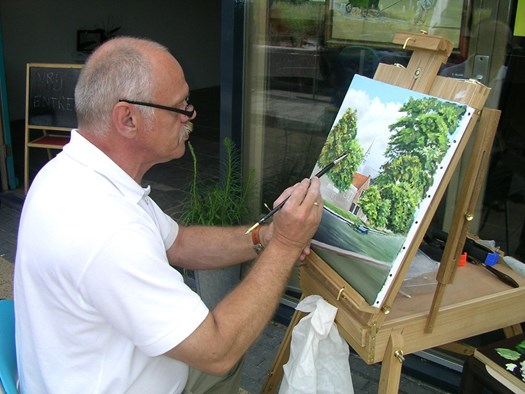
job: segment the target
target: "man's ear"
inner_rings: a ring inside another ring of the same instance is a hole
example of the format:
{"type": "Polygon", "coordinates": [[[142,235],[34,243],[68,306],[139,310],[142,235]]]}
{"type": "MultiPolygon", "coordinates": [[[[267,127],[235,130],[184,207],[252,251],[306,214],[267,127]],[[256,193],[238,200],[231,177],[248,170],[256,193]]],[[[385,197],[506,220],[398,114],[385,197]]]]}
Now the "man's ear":
{"type": "Polygon", "coordinates": [[[125,102],[119,102],[113,107],[112,116],[112,120],[116,130],[123,136],[127,138],[133,138],[135,135],[137,130],[138,116],[139,115],[133,105],[125,102]]]}

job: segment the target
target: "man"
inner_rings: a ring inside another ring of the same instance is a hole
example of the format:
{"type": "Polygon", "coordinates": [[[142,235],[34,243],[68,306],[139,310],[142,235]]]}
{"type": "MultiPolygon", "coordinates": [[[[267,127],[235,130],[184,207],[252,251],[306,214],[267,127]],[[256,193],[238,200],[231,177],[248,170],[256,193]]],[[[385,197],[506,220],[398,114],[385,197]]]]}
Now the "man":
{"type": "Polygon", "coordinates": [[[197,113],[187,100],[189,88],[180,65],[165,48],[153,42],[123,36],[107,42],[94,52],[83,68],[75,92],[78,130],[73,130],[71,141],[58,156],[47,164],[35,178],[26,198],[20,224],[15,273],[15,296],[18,360],[22,391],[26,393],[190,393],[207,392],[232,393],[239,380],[239,360],[266,325],[277,305],[295,261],[309,253],[309,242],[321,220],[322,206],[318,179],[305,180],[284,192],[276,202],[290,197],[271,225],[260,228],[259,237],[264,249],[246,278],[211,312],[184,283],[181,276],[171,265],[192,269],[215,268],[239,263],[257,257],[251,236],[245,234],[246,228],[180,227],[148,197],[149,189],[140,186],[143,176],[153,165],[183,156],[188,135],[187,126],[197,113]]]}

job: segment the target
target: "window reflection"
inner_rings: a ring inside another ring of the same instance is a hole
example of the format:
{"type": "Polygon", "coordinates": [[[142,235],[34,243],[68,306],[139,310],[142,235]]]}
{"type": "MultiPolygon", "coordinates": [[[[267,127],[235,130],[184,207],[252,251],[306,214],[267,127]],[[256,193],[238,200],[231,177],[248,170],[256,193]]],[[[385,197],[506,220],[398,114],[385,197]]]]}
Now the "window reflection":
{"type": "Polygon", "coordinates": [[[444,36],[453,42],[455,49],[447,64],[443,66],[442,75],[458,78],[473,78],[493,88],[487,106],[504,109],[487,183],[483,214],[477,229],[480,233],[513,253],[517,250],[525,213],[523,202],[523,165],[517,166],[524,158],[525,122],[518,108],[523,101],[523,78],[525,67],[523,60],[523,43],[513,38],[508,23],[514,10],[502,11],[498,0],[481,1],[419,0],[388,1],[384,0],[274,0],[249,3],[248,40],[244,135],[246,164],[256,170],[261,189],[257,209],[262,213],[264,203],[270,205],[283,189],[310,174],[353,76],[357,74],[372,78],[379,63],[407,65],[411,53],[391,44],[394,33],[402,31],[417,32],[424,30],[431,34],[444,36]],[[511,162],[503,162],[500,157],[513,158],[511,162]],[[497,199],[492,193],[498,191],[497,199]]]}

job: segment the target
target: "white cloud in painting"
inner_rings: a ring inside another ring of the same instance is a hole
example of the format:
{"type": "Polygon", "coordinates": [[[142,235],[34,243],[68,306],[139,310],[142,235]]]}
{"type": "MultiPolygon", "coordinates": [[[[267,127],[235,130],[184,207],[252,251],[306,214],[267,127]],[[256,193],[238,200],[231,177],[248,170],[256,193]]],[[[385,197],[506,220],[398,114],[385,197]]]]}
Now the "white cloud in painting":
{"type": "Polygon", "coordinates": [[[383,102],[377,97],[371,98],[369,94],[362,90],[358,90],[350,89],[344,100],[342,107],[346,109],[351,108],[357,110],[357,126],[358,130],[357,137],[365,152],[370,151],[363,165],[362,171],[367,175],[376,176],[381,166],[386,161],[384,154],[390,137],[389,126],[395,122],[402,114],[398,111],[402,104],[393,102],[383,102]]]}

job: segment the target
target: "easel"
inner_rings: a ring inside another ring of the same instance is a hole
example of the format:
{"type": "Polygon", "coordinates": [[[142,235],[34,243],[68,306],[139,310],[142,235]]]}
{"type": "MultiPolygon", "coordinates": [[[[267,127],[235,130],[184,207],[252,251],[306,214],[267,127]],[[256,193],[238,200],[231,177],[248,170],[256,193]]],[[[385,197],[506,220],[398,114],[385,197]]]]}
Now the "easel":
{"type": "MultiPolygon", "coordinates": [[[[324,261],[313,252],[300,267],[300,283],[303,297],[316,293],[338,308],[336,323],[342,336],[367,364],[382,362],[379,393],[398,393],[403,355],[439,346],[504,327],[507,336],[521,331],[520,322],[525,321],[525,309],[521,304],[525,298],[525,279],[500,264],[498,268],[516,279],[521,287],[512,288],[500,282],[480,266],[468,265],[456,271],[458,257],[462,249],[488,163],[490,150],[499,121],[500,111],[483,108],[490,89],[474,81],[459,80],[437,76],[440,67],[450,56],[452,44],[442,37],[411,33],[397,33],[393,42],[414,51],[407,68],[380,64],[373,79],[442,98],[467,104],[476,110],[460,144],[398,272],[380,308],[371,307],[361,295],[324,261]],[[477,131],[473,142],[465,178],[454,212],[455,222],[451,228],[437,277],[438,284],[434,293],[423,294],[407,298],[398,294],[404,278],[456,167],[476,126],[477,131]]],[[[277,391],[283,375],[282,365],[288,360],[292,330],[303,315],[297,311],[291,321],[262,392],[273,393],[277,391]]]]}

